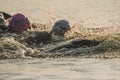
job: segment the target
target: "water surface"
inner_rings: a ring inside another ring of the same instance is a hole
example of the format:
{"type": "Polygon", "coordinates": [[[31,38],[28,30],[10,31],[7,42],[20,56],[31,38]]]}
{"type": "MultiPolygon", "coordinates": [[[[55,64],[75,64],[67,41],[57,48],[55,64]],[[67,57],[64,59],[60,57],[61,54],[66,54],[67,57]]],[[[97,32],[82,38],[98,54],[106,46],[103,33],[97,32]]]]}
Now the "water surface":
{"type": "Polygon", "coordinates": [[[57,59],[42,59],[22,60],[23,59],[19,60],[0,60],[0,80],[119,80],[120,78],[120,59],[100,59],[78,58],[61,58],[57,59]]]}
{"type": "Polygon", "coordinates": [[[120,0],[21,0],[23,1],[19,0],[0,0],[0,10],[7,12],[11,14],[22,13],[28,17],[33,22],[46,23],[50,23],[50,21],[52,21],[54,22],[60,19],[65,19],[69,21],[71,25],[75,24],[79,24],[79,27],[83,26],[84,27],[109,27],[120,26],[120,0]]]}
{"type": "MultiPolygon", "coordinates": [[[[120,0],[0,0],[0,10],[3,11],[7,12],[11,14],[21,13],[25,15],[29,18],[31,22],[48,23],[54,22],[60,19],[65,19],[69,21],[71,25],[75,24],[79,27],[120,27],[120,0]]],[[[22,60],[0,60],[0,80],[120,80],[120,59],[91,59],[85,58],[86,59],[77,58],[66,58],[58,59],[60,58],[56,59],[38,59],[26,60],[28,59],[22,60]]],[[[118,30],[114,32],[116,32],[120,31],[120,30],[118,30]]]]}

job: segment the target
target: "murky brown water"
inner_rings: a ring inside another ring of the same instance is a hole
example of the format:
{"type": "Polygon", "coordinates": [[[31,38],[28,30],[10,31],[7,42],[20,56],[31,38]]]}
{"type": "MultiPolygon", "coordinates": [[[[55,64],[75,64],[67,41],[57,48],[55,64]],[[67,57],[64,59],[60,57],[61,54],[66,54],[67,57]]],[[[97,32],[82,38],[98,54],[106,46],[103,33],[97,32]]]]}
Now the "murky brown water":
{"type": "Polygon", "coordinates": [[[0,63],[0,80],[119,80],[120,78],[120,59],[93,59],[85,58],[87,59],[81,58],[62,58],[60,59],[43,59],[25,60],[1,60],[0,63]]]}
{"type": "MultiPolygon", "coordinates": [[[[120,27],[120,0],[0,0],[0,10],[13,14],[18,13],[22,13],[29,17],[30,20],[34,22],[47,23],[48,23],[52,20],[53,22],[60,19],[66,19],[71,22],[69,23],[72,25],[77,23],[79,28],[80,27],[120,27]]],[[[42,59],[26,60],[28,59],[20,60],[0,60],[0,80],[120,80],[120,60],[119,58],[115,59],[101,59],[75,58],[63,58],[61,59],[42,59]]],[[[120,30],[116,30],[119,31],[120,31],[120,30]]]]}
{"type": "Polygon", "coordinates": [[[5,11],[12,14],[18,13],[22,13],[28,17],[29,17],[30,20],[34,22],[47,23],[49,23],[51,19],[53,22],[60,19],[67,19],[70,23],[72,25],[77,23],[82,26],[85,27],[110,27],[119,26],[120,24],[120,0],[24,0],[20,1],[16,0],[0,0],[0,10],[5,11]]]}

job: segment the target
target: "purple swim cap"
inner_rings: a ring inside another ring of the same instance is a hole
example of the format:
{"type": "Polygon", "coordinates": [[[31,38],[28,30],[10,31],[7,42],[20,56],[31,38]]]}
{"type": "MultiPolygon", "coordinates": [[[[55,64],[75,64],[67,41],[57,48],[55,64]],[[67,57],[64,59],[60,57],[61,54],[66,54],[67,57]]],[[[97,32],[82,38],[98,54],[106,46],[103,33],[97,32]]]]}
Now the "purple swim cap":
{"type": "Polygon", "coordinates": [[[30,29],[30,23],[27,17],[26,17],[22,14],[18,13],[18,14],[13,15],[9,23],[9,28],[14,32],[22,32],[28,30],[26,29],[30,29]]]}

